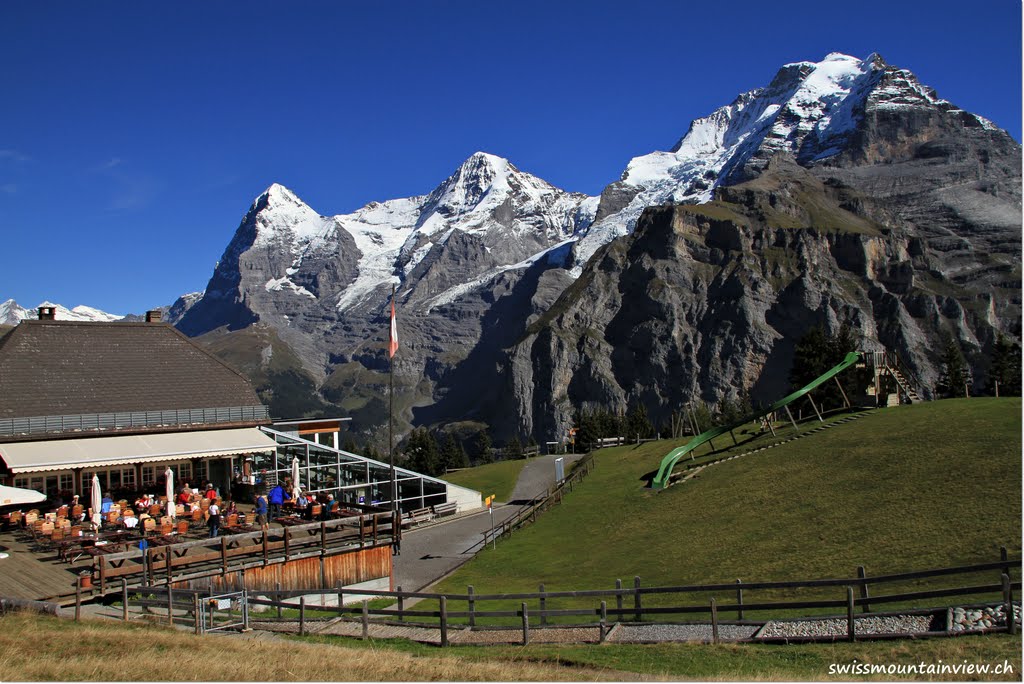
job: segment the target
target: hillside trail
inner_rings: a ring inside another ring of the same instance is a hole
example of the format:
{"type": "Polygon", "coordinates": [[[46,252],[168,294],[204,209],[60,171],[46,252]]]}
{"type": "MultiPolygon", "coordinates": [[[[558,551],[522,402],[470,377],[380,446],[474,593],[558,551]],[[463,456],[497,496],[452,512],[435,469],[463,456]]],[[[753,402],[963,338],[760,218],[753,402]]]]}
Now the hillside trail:
{"type": "MultiPolygon", "coordinates": [[[[465,514],[440,522],[415,527],[403,533],[401,553],[393,557],[394,585],[408,591],[419,591],[445,577],[475,556],[482,549],[484,534],[491,528],[492,520],[495,527],[513,516],[532,499],[544,493],[555,484],[555,460],[558,456],[548,455],[529,458],[520,473],[508,501],[494,506],[492,513],[485,509],[477,512],[465,514]]],[[[564,456],[564,468],[567,473],[572,462],[583,456],[570,454],[564,456]]],[[[483,497],[489,496],[491,492],[480,492],[483,497]]]]}

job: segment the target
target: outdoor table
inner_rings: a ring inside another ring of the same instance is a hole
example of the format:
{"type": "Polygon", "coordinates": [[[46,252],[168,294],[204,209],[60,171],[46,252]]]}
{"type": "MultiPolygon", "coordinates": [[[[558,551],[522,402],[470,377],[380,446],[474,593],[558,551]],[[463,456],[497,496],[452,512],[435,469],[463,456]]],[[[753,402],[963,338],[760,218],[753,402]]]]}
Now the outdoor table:
{"type": "MultiPolygon", "coordinates": [[[[91,556],[95,567],[98,557],[106,555],[120,553],[126,551],[130,543],[126,541],[120,542],[103,542],[102,540],[96,544],[89,546],[84,546],[82,550],[84,554],[91,556]]],[[[110,560],[110,566],[116,568],[121,567],[126,559],[110,560]]]]}

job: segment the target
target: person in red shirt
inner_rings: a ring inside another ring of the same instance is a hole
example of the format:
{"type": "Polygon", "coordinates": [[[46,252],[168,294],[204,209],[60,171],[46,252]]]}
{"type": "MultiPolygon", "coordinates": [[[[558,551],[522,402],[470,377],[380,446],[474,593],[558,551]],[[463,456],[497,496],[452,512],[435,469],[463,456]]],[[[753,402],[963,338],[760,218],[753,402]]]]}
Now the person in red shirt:
{"type": "Polygon", "coordinates": [[[205,494],[205,498],[206,498],[212,501],[217,498],[217,494],[214,489],[212,484],[208,484],[205,494]]]}

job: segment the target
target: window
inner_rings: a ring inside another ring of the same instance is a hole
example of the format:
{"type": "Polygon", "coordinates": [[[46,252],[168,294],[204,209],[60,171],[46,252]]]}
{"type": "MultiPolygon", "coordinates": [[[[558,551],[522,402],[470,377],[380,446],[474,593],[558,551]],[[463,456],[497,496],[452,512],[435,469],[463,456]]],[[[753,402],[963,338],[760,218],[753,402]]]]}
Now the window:
{"type": "Polygon", "coordinates": [[[141,469],[141,475],[142,479],[141,484],[144,487],[149,486],[155,483],[155,468],[151,465],[143,465],[141,469]]]}

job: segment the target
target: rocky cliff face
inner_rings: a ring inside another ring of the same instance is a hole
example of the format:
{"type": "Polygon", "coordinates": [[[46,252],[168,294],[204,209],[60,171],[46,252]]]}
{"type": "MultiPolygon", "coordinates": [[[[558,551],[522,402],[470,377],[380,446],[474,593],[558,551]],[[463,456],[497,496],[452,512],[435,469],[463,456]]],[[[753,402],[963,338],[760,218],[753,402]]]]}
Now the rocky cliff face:
{"type": "MultiPolygon", "coordinates": [[[[578,279],[509,353],[505,367],[507,412],[520,420],[511,430],[545,436],[566,434],[574,407],[602,407],[625,412],[633,402],[643,403],[656,423],[692,400],[715,402],[748,389],[755,400],[774,400],[785,390],[795,342],[815,324],[834,332],[845,322],[852,327],[865,350],[899,352],[910,364],[928,392],[936,381],[944,334],[953,335],[977,362],[999,332],[1019,335],[1021,303],[1019,249],[975,251],[952,257],[903,217],[911,192],[903,192],[899,204],[865,194],[818,169],[803,169],[788,155],[776,155],[754,180],[721,189],[712,203],[651,208],[644,212],[633,235],[616,240],[598,251],[578,279]]],[[[989,225],[987,244],[1008,244],[1009,236],[989,225]]],[[[970,225],[954,226],[967,244],[976,237],[970,225]]]]}

